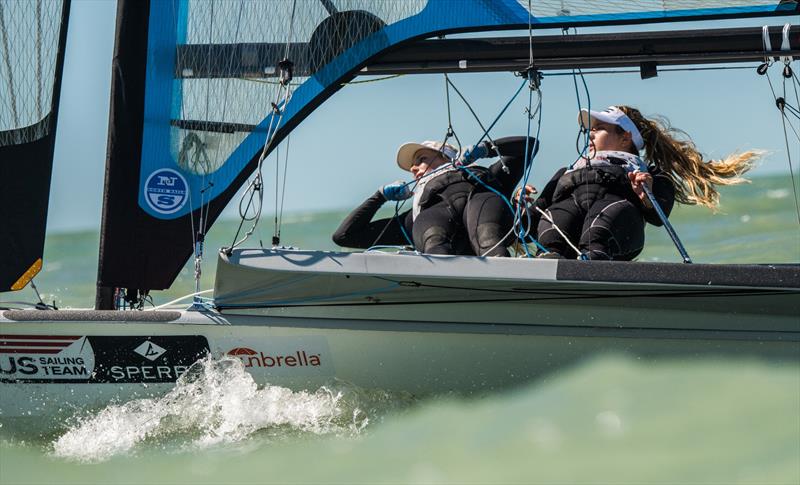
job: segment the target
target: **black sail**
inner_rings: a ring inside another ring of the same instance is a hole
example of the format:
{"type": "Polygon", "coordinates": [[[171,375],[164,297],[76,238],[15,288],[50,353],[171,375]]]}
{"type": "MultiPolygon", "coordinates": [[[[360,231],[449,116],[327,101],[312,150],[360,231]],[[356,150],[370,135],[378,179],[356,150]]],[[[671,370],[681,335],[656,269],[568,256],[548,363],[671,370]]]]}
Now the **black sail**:
{"type": "Polygon", "coordinates": [[[30,0],[15,2],[0,2],[0,291],[21,290],[42,267],[46,225],[58,112],[70,4],[70,0],[30,0]]]}

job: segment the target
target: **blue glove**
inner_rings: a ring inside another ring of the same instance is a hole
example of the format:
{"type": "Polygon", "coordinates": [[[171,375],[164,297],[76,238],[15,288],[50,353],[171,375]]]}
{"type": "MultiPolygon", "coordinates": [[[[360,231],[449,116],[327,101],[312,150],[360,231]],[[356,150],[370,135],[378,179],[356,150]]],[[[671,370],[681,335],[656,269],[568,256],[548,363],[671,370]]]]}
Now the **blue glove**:
{"type": "Polygon", "coordinates": [[[489,150],[487,143],[483,142],[476,145],[472,145],[467,147],[463,150],[461,155],[455,163],[456,166],[463,166],[468,165],[480,159],[485,158],[489,155],[489,150]]]}
{"type": "Polygon", "coordinates": [[[386,200],[397,201],[404,200],[410,198],[413,194],[406,183],[401,180],[396,181],[382,186],[380,190],[386,200]]]}

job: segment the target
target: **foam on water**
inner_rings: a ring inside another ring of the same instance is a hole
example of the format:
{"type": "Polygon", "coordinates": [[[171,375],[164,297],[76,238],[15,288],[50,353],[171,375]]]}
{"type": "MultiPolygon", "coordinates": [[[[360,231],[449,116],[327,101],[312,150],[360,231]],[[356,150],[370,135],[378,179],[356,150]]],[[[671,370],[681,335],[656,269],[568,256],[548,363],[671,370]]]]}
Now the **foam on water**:
{"type": "Polygon", "coordinates": [[[789,197],[790,191],[784,188],[776,189],[767,190],[766,197],[770,199],[781,199],[789,197]]]}
{"type": "Polygon", "coordinates": [[[166,442],[177,448],[208,448],[219,444],[241,442],[256,433],[271,433],[275,439],[301,434],[357,436],[371,420],[366,412],[373,412],[380,401],[395,402],[396,397],[390,397],[385,393],[371,394],[351,386],[322,387],[313,392],[294,392],[286,388],[268,385],[260,388],[245,370],[240,360],[232,357],[213,358],[209,357],[197,363],[178,382],[176,387],[163,397],[152,399],[139,399],[108,407],[94,414],[82,418],[64,434],[53,442],[53,454],[57,457],[84,462],[100,462],[117,455],[135,452],[137,447],[166,442]]]}
{"type": "MultiPolygon", "coordinates": [[[[144,412],[126,414],[113,407],[88,419],[94,428],[76,426],[58,441],[71,446],[69,455],[45,456],[42,442],[0,439],[0,483],[50,483],[91,484],[128,483],[212,484],[227,483],[499,483],[606,484],[610,483],[777,484],[800,483],[800,369],[796,359],[781,361],[711,358],[649,361],[611,355],[582,363],[515,390],[473,398],[456,397],[418,402],[409,410],[387,414],[381,397],[365,399],[358,391],[294,393],[269,387],[251,387],[239,393],[242,403],[231,403],[219,394],[226,389],[223,379],[241,377],[240,369],[231,372],[218,362],[203,363],[212,368],[202,385],[218,386],[211,392],[193,386],[198,375],[169,398],[139,404],[144,412]],[[172,415],[154,406],[157,401],[167,408],[177,406],[172,415]],[[99,463],[85,464],[92,452],[99,463]],[[135,442],[126,452],[122,444],[135,442]],[[353,418],[357,409],[366,416],[353,418]],[[159,423],[147,426],[148,418],[159,423]],[[181,425],[182,418],[194,424],[181,425]]],[[[382,393],[388,401],[398,399],[382,393]]]]}

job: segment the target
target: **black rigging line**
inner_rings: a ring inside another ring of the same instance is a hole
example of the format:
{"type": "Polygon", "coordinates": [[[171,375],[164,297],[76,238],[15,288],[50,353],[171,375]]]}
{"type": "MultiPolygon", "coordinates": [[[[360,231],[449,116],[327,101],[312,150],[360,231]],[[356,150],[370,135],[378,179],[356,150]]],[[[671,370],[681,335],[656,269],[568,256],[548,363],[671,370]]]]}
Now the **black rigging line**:
{"type": "MultiPolygon", "coordinates": [[[[683,72],[706,71],[735,70],[747,70],[752,69],[752,66],[716,66],[712,67],[678,68],[659,68],[658,73],[668,72],[683,72]]],[[[593,75],[622,74],[641,74],[641,69],[608,69],[606,70],[583,70],[582,72],[584,76],[593,75]]],[[[543,73],[543,77],[560,76],[572,76],[574,75],[572,71],[567,71],[563,72],[557,72],[543,73]]]]}
{"type": "MultiPolygon", "coordinates": [[[[794,198],[798,223],[800,225],[800,200],[797,188],[788,136],[787,123],[800,142],[800,136],[790,121],[787,121],[785,96],[786,90],[786,76],[783,80],[783,85],[784,97],[777,96],[768,71],[763,66],[770,66],[766,63],[759,66],[757,72],[762,75],[767,79],[769,87],[777,107],[781,114],[781,119],[788,162],[791,182],[794,198]]],[[[797,93],[795,90],[796,98],[796,102],[800,102],[797,98],[797,93]]]]}

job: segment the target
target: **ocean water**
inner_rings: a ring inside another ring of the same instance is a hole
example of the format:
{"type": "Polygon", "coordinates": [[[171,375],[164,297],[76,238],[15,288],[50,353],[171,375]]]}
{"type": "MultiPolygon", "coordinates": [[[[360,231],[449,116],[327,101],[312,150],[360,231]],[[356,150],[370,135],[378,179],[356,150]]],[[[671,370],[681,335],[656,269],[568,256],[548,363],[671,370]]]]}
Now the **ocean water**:
{"type": "MultiPolygon", "coordinates": [[[[166,397],[118,403],[56,423],[20,429],[0,417],[0,483],[480,483],[697,483],[800,484],[800,364],[743,358],[642,361],[625,355],[609,354],[587,360],[526,386],[493,394],[468,397],[447,396],[423,400],[378,389],[361,389],[343,383],[297,392],[273,385],[256,386],[237,360],[227,358],[202,360],[166,397]]],[[[671,219],[695,262],[800,262],[800,229],[791,185],[787,177],[769,177],[723,191],[723,209],[718,215],[697,207],[679,207],[671,219]]],[[[35,281],[44,298],[63,308],[93,305],[98,236],[95,232],[50,234],[45,251],[45,267],[35,281]]],[[[281,238],[285,244],[307,249],[336,249],[329,237],[346,212],[285,215],[281,238]]],[[[238,221],[220,221],[209,234],[201,288],[212,288],[216,248],[231,243],[238,221]]],[[[681,261],[663,229],[650,228],[642,261],[681,261]]],[[[153,295],[157,305],[193,291],[192,269],[188,264],[171,290],[153,295]]],[[[269,213],[249,243],[269,242],[273,233],[269,213]]],[[[34,300],[31,289],[0,295],[0,302],[34,300]]]]}

